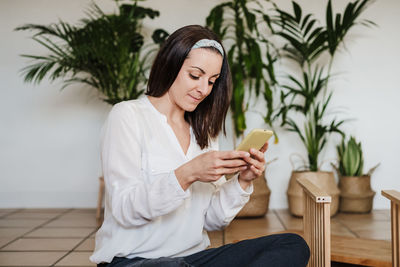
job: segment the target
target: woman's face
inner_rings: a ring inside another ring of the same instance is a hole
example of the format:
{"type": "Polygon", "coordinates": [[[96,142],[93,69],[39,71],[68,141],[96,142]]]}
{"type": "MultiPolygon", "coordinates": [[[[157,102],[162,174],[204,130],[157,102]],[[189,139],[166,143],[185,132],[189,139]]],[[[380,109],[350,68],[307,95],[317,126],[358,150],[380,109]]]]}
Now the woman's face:
{"type": "Polygon", "coordinates": [[[172,102],[182,109],[189,112],[194,111],[199,103],[205,99],[211,92],[214,83],[219,76],[221,70],[223,58],[218,52],[208,49],[199,48],[191,50],[183,64],[174,82],[171,86],[168,92],[170,98],[172,102]]]}

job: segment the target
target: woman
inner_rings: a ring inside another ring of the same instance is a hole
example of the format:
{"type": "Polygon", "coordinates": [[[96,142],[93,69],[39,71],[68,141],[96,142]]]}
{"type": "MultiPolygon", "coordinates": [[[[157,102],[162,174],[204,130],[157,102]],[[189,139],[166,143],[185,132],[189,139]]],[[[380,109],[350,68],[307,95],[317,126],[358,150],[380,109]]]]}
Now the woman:
{"type": "Polygon", "coordinates": [[[181,28],[172,34],[162,46],[152,66],[146,96],[140,99],[119,103],[113,107],[103,129],[102,142],[102,163],[106,187],[105,219],[96,236],[96,248],[90,259],[101,266],[268,266],[305,266],[308,260],[308,248],[303,239],[296,235],[278,235],[240,242],[206,250],[210,243],[206,231],[218,230],[227,226],[248,200],[252,190],[252,181],[263,172],[265,163],[264,156],[268,143],[260,151],[252,150],[248,153],[241,151],[218,151],[217,137],[222,129],[225,134],[224,123],[231,95],[231,79],[225,51],[215,34],[201,26],[192,25],[181,28]],[[235,177],[226,181],[223,175],[239,172],[235,177]]]}

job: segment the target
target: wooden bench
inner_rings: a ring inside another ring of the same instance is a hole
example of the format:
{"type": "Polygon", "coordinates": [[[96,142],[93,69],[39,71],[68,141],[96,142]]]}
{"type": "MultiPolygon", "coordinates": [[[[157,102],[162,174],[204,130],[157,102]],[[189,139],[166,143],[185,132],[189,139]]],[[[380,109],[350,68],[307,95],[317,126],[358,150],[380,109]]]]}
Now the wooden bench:
{"type": "Polygon", "coordinates": [[[316,186],[309,180],[305,178],[299,178],[297,181],[303,189],[304,212],[303,219],[304,238],[309,246],[310,250],[310,257],[308,266],[312,267],[316,266],[321,267],[331,267],[331,245],[330,222],[330,209],[331,197],[316,186]]]}
{"type": "MultiPolygon", "coordinates": [[[[330,261],[369,266],[392,266],[392,261],[394,266],[399,267],[393,263],[399,262],[399,206],[400,192],[393,193],[393,190],[386,190],[381,194],[392,200],[392,213],[391,217],[392,221],[392,240],[396,240],[393,246],[393,254],[391,251],[391,242],[383,240],[376,240],[334,235],[328,235],[325,232],[326,237],[330,239],[330,261]],[[392,259],[392,253],[394,258],[392,259]]],[[[225,231],[218,231],[210,233],[212,247],[220,246],[224,244],[275,233],[292,232],[300,234],[307,240],[306,235],[299,229],[285,228],[278,222],[272,221],[267,218],[270,214],[265,217],[253,219],[235,219],[225,231]]],[[[103,177],[99,177],[99,197],[96,217],[102,220],[101,215],[104,192],[104,181],[103,177]]],[[[314,236],[314,238],[320,236],[310,231],[311,225],[306,222],[302,225],[309,225],[305,232],[314,236]]],[[[306,190],[310,187],[306,181],[305,184],[306,196],[310,195],[307,192],[316,190],[306,190]]],[[[319,216],[313,215],[309,211],[305,214],[311,214],[311,221],[318,222],[314,220],[319,216]]],[[[315,195],[327,197],[322,191],[321,194],[311,194],[313,199],[317,199],[315,195]]],[[[318,224],[321,226],[331,222],[326,218],[327,222],[318,224]]],[[[308,220],[306,215],[302,220],[308,220]]],[[[324,232],[320,228],[318,232],[324,232]]],[[[326,238],[324,242],[329,243],[326,238]]],[[[329,263],[324,266],[331,266],[329,263]]],[[[330,229],[327,226],[326,230],[330,229]]],[[[316,258],[316,256],[311,257],[316,258]]]]}
{"type": "Polygon", "coordinates": [[[400,219],[400,192],[399,192],[395,190],[382,190],[382,195],[389,199],[391,202],[391,233],[392,255],[392,266],[396,267],[400,267],[400,256],[399,258],[400,250],[400,243],[399,245],[400,235],[399,223],[400,219]]]}
{"type": "Polygon", "coordinates": [[[331,235],[331,260],[334,262],[339,262],[343,263],[360,265],[365,266],[369,266],[390,267],[391,263],[390,242],[385,240],[376,240],[359,238],[353,237],[339,236],[331,235]]]}

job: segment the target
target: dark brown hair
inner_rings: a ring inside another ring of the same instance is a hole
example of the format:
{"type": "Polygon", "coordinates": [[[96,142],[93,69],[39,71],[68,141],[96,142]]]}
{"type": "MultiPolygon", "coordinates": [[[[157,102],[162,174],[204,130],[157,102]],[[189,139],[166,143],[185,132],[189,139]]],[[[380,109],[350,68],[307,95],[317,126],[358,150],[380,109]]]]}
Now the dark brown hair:
{"type": "MultiPolygon", "coordinates": [[[[161,97],[167,92],[175,80],[184,62],[195,43],[202,39],[209,39],[217,41],[222,45],[218,37],[211,30],[199,25],[190,25],[180,28],[171,34],[161,47],[156,57],[151,70],[146,94],[155,97],[161,97]]],[[[226,134],[225,125],[225,119],[232,93],[232,85],[231,76],[225,50],[220,75],[214,84],[211,92],[197,107],[193,112],[185,112],[185,120],[191,125],[198,144],[202,149],[209,146],[210,140],[218,136],[221,130],[226,134]]],[[[217,49],[213,47],[204,47],[214,51],[219,54],[217,49]]]]}

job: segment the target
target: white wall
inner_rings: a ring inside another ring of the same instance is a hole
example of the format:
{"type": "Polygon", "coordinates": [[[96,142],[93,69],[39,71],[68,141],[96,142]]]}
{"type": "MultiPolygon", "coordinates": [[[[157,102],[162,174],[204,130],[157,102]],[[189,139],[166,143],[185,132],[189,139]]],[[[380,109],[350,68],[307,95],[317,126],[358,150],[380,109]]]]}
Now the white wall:
{"type": "MultiPolygon", "coordinates": [[[[1,0],[0,5],[0,100],[0,120],[1,124],[0,139],[0,208],[10,207],[95,207],[98,183],[97,178],[100,173],[99,150],[99,131],[110,109],[108,105],[100,101],[96,91],[76,85],[60,91],[61,82],[42,82],[39,86],[23,83],[19,70],[28,63],[19,54],[39,54],[47,52],[28,38],[30,34],[26,32],[13,32],[14,28],[26,23],[50,24],[60,19],[70,22],[75,22],[82,17],[89,1],[75,0],[1,0]]],[[[379,162],[382,164],[372,178],[372,184],[377,193],[373,208],[389,208],[388,202],[380,196],[380,190],[388,188],[400,189],[400,176],[396,167],[400,163],[398,155],[400,144],[398,140],[400,107],[397,103],[400,96],[400,89],[397,81],[400,76],[399,59],[400,35],[398,29],[400,18],[397,13],[400,8],[400,2],[395,0],[375,1],[364,16],[380,25],[374,29],[360,28],[354,31],[346,44],[347,50],[339,54],[333,71],[342,73],[334,83],[335,91],[332,106],[346,107],[346,112],[339,116],[356,119],[345,126],[347,131],[355,135],[362,141],[365,153],[365,166],[369,167],[379,162]]],[[[210,8],[223,0],[202,1],[192,0],[149,0],[143,4],[161,11],[161,17],[146,23],[147,28],[153,29],[161,26],[170,32],[186,24],[203,24],[210,8]]],[[[297,151],[306,155],[297,137],[292,133],[280,132],[281,139],[279,145],[271,145],[267,155],[269,159],[279,157],[277,161],[268,166],[267,178],[272,191],[270,208],[282,208],[287,206],[285,193],[292,168],[288,162],[289,155],[297,151]]],[[[301,0],[306,10],[316,12],[323,18],[323,5],[320,0],[301,0]]],[[[252,112],[248,112],[249,128],[264,126],[260,117],[252,112]]],[[[111,0],[95,1],[105,10],[112,11],[115,7],[111,0]]],[[[335,157],[333,145],[324,152],[324,159],[328,160],[335,157]]],[[[221,141],[223,148],[230,148],[230,141],[226,139],[221,141]]],[[[280,5],[290,6],[290,1],[279,1],[280,5]]],[[[334,2],[344,5],[345,0],[334,2]]],[[[262,102],[257,106],[262,110],[262,102]]]]}

